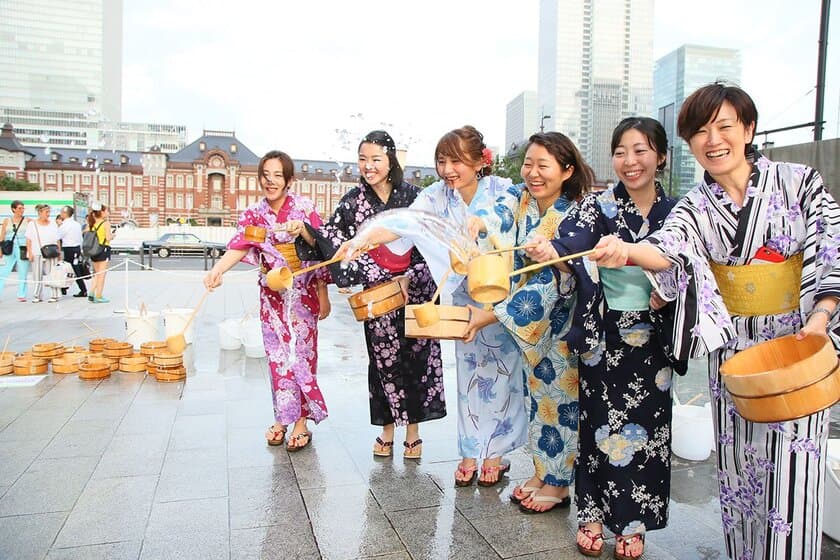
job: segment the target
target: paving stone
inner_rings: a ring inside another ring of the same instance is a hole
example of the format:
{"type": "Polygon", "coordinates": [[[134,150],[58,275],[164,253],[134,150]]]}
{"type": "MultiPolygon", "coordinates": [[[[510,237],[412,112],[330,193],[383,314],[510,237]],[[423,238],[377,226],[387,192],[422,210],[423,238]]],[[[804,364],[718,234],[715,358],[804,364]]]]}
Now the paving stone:
{"type": "Polygon", "coordinates": [[[0,517],[0,558],[9,559],[17,559],[42,558],[46,555],[68,513],[46,513],[44,514],[28,515],[8,517],[0,517]]]}
{"type": "Polygon", "coordinates": [[[299,560],[321,560],[312,530],[308,523],[293,522],[282,526],[271,526],[248,529],[232,529],[230,537],[230,544],[231,560],[284,560],[292,558],[299,560]]]}
{"type": "Polygon", "coordinates": [[[75,457],[60,459],[40,459],[35,461],[0,500],[0,516],[70,511],[87,483],[98,461],[98,457],[75,457]]]}
{"type": "Polygon", "coordinates": [[[131,541],[71,548],[65,548],[59,549],[53,548],[47,556],[45,560],[138,560],[142,543],[139,541],[131,541]]]}

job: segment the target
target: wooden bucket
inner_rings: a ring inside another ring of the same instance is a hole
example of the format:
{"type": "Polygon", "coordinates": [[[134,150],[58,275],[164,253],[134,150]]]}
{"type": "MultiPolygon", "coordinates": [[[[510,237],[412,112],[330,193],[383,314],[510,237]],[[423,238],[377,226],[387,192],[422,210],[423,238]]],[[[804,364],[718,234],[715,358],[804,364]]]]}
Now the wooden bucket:
{"type": "Polygon", "coordinates": [[[175,382],[183,380],[186,378],[186,369],[182,366],[165,370],[158,368],[155,374],[155,377],[158,382],[175,382]]]}
{"type": "Polygon", "coordinates": [[[132,344],[127,342],[112,341],[104,344],[102,352],[105,357],[117,359],[130,356],[135,352],[132,344]]]}
{"type": "Polygon", "coordinates": [[[150,358],[154,356],[155,353],[166,349],[166,341],[148,341],[150,342],[141,343],[140,348],[140,354],[141,354],[150,358]]]}
{"type": "Polygon", "coordinates": [[[471,298],[480,303],[496,303],[504,299],[510,292],[510,280],[509,276],[510,270],[508,257],[501,254],[487,254],[473,258],[467,268],[467,289],[471,298]]]}
{"type": "Polygon", "coordinates": [[[256,243],[265,243],[267,236],[267,229],[263,227],[257,226],[249,225],[245,227],[243,236],[246,241],[256,243]]]}
{"type": "Polygon", "coordinates": [[[840,401],[840,368],[837,355],[829,339],[818,335],[809,335],[801,341],[796,340],[796,335],[788,335],[753,346],[737,353],[722,364],[720,369],[721,377],[735,404],[738,413],[747,420],[758,422],[779,422],[801,418],[825,409],[840,401]]]}
{"type": "Polygon", "coordinates": [[[51,364],[52,372],[56,374],[66,374],[77,373],[81,364],[86,362],[86,356],[83,354],[73,352],[65,355],[59,358],[54,359],[51,364]]]}
{"type": "Polygon", "coordinates": [[[394,279],[354,294],[348,298],[351,309],[357,321],[363,321],[381,316],[404,307],[406,302],[398,279],[394,279]]]}
{"type": "Polygon", "coordinates": [[[174,367],[183,365],[183,354],[176,354],[165,351],[158,351],[154,357],[154,364],[159,367],[174,367]]]}
{"type": "Polygon", "coordinates": [[[96,380],[110,377],[111,373],[111,369],[110,362],[104,358],[88,358],[87,361],[79,366],[79,379],[96,380]]]}
{"type": "Polygon", "coordinates": [[[32,357],[17,357],[13,363],[13,373],[16,375],[34,375],[47,373],[48,365],[48,360],[32,357]]]}
{"type": "Polygon", "coordinates": [[[451,270],[460,275],[466,275],[468,272],[468,264],[462,262],[454,252],[450,250],[449,253],[450,262],[450,266],[451,270]]]}
{"type": "Polygon", "coordinates": [[[64,346],[58,343],[40,343],[38,344],[34,344],[31,349],[31,356],[49,361],[50,361],[61,356],[66,352],[64,346]]]}
{"type": "Polygon", "coordinates": [[[7,351],[3,352],[0,352],[0,360],[13,360],[17,356],[15,352],[7,351]]]}
{"type": "Polygon", "coordinates": [[[284,243],[273,245],[283,256],[287,262],[290,269],[295,272],[301,269],[301,262],[298,257],[294,243],[284,243]]]}
{"type": "Polygon", "coordinates": [[[135,373],[145,372],[148,364],[148,358],[141,354],[134,354],[131,356],[120,358],[119,365],[119,369],[124,372],[135,373]]]}
{"type": "Polygon", "coordinates": [[[419,305],[407,305],[405,316],[405,337],[410,338],[430,338],[448,340],[463,340],[470,318],[469,308],[449,305],[436,305],[440,320],[428,327],[420,327],[415,318],[415,310],[419,305]]]}
{"type": "MultiPolygon", "coordinates": [[[[10,374],[14,372],[14,357],[12,356],[7,357],[3,355],[0,358],[0,375],[5,375],[10,374]]],[[[4,353],[5,354],[9,353],[4,353]]]]}
{"type": "Polygon", "coordinates": [[[105,344],[109,342],[117,342],[116,339],[110,338],[98,338],[89,340],[89,348],[91,352],[99,353],[103,352],[105,344]]]}

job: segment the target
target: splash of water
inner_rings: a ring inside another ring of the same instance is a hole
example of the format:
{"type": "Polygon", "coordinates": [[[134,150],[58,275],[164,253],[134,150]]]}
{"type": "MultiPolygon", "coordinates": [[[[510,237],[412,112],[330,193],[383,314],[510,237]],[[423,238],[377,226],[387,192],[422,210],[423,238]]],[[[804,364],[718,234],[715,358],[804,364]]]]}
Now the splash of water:
{"type": "Polygon", "coordinates": [[[395,234],[413,241],[416,245],[419,239],[430,240],[444,249],[450,251],[462,262],[466,264],[476,252],[476,244],[470,238],[466,230],[466,224],[458,224],[450,220],[426,211],[409,208],[401,208],[383,211],[365,222],[351,242],[351,249],[360,250],[370,244],[370,237],[377,229],[385,229],[395,234]]]}

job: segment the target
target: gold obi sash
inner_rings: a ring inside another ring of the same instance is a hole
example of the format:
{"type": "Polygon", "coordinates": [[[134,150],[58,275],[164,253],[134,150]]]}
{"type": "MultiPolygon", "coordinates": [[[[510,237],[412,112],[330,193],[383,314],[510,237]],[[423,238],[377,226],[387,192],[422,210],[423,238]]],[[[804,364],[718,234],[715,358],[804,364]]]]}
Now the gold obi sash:
{"type": "Polygon", "coordinates": [[[301,269],[301,262],[297,255],[294,243],[283,243],[273,245],[283,256],[286,260],[291,270],[295,272],[301,269]]]}
{"type": "Polygon", "coordinates": [[[734,266],[722,265],[711,261],[709,263],[728,311],[733,315],[746,316],[774,315],[790,312],[799,308],[803,254],[799,253],[780,263],[755,264],[734,266]]]}

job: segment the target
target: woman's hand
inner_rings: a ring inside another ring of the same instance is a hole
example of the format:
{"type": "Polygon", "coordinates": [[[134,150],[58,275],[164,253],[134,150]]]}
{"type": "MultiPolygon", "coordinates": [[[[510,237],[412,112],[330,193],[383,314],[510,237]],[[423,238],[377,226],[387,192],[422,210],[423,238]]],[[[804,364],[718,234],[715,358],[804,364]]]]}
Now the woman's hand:
{"type": "Polygon", "coordinates": [[[476,216],[469,216],[467,223],[467,231],[469,236],[472,241],[476,240],[481,232],[486,232],[486,226],[482,219],[476,216]]]}
{"type": "Polygon", "coordinates": [[[651,309],[658,310],[664,307],[669,302],[665,301],[655,290],[651,292],[650,300],[649,304],[651,309]]]}
{"type": "Polygon", "coordinates": [[[222,284],[222,272],[218,270],[214,267],[208,272],[203,281],[206,289],[210,290],[214,289],[222,284]]]}
{"type": "Polygon", "coordinates": [[[298,220],[289,220],[284,223],[285,227],[285,230],[290,236],[295,237],[299,236],[305,229],[304,221],[298,220]]]}
{"type": "Polygon", "coordinates": [[[319,304],[319,312],[318,319],[323,320],[327,318],[331,311],[331,304],[328,293],[327,285],[319,282],[317,289],[317,293],[319,304]]]}
{"type": "Polygon", "coordinates": [[[820,312],[816,313],[811,312],[805,324],[797,334],[796,339],[801,340],[810,334],[826,337],[829,318],[828,314],[820,312]]]}
{"type": "Polygon", "coordinates": [[[629,251],[628,244],[615,236],[609,235],[601,238],[594,248],[595,250],[588,258],[599,266],[606,268],[620,268],[626,265],[629,251]]]}
{"type": "Polygon", "coordinates": [[[547,238],[541,235],[537,234],[530,240],[524,250],[527,256],[532,260],[539,263],[558,258],[559,256],[555,248],[547,238]]]}
{"type": "Polygon", "coordinates": [[[465,333],[464,342],[468,343],[473,341],[481,329],[498,321],[497,318],[492,310],[487,310],[471,305],[466,306],[470,309],[470,320],[465,333]]]}

